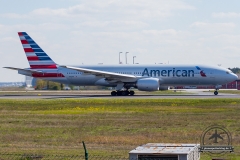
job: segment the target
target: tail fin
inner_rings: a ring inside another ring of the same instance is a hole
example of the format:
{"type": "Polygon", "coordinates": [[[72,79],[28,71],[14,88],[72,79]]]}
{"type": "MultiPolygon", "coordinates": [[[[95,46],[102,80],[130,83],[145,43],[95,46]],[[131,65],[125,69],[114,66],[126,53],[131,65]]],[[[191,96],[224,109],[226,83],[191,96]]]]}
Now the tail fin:
{"type": "Polygon", "coordinates": [[[23,48],[25,52],[31,69],[56,69],[57,67],[55,62],[40,48],[26,32],[18,32],[19,37],[21,41],[23,48]]]}

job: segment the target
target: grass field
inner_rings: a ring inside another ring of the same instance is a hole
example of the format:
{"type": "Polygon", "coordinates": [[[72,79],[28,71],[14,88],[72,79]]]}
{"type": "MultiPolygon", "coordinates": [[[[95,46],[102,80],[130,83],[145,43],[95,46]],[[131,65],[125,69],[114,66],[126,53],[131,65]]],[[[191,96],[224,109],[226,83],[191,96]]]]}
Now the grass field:
{"type": "MultiPolygon", "coordinates": [[[[222,125],[228,128],[232,135],[235,152],[229,156],[233,159],[240,159],[240,99],[148,99],[68,99],[48,100],[44,99],[36,100],[10,100],[0,99],[0,153],[35,154],[57,154],[72,155],[83,154],[82,141],[85,141],[90,155],[115,155],[128,156],[128,152],[139,145],[151,142],[168,143],[199,143],[202,131],[207,127],[214,124],[222,125]]],[[[202,159],[211,159],[207,154],[201,154],[202,159]]]]}

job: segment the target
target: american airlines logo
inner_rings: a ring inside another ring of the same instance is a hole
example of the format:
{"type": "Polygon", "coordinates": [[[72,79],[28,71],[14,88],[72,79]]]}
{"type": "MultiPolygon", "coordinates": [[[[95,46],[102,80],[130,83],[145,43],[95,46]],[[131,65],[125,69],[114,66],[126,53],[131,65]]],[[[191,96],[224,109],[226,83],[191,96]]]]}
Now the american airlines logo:
{"type": "Polygon", "coordinates": [[[206,75],[202,69],[201,71],[201,68],[197,66],[196,67],[199,71],[200,69],[200,74],[202,77],[206,77],[206,75]]]}
{"type": "Polygon", "coordinates": [[[200,71],[200,74],[202,77],[206,77],[206,74],[202,71],[200,71]]]}
{"type": "Polygon", "coordinates": [[[142,76],[155,77],[160,77],[158,76],[167,77],[172,77],[170,76],[175,77],[194,77],[194,70],[181,70],[173,68],[174,69],[166,70],[149,70],[146,68],[145,68],[142,74],[142,76]]]}
{"type": "MultiPolygon", "coordinates": [[[[146,67],[142,73],[142,76],[155,77],[161,77],[159,76],[164,77],[194,77],[194,70],[181,70],[173,68],[174,69],[166,70],[148,70],[146,67]]],[[[207,77],[204,71],[199,68],[201,67],[196,66],[197,70],[200,70],[200,72],[199,72],[202,77],[207,77]]]]}

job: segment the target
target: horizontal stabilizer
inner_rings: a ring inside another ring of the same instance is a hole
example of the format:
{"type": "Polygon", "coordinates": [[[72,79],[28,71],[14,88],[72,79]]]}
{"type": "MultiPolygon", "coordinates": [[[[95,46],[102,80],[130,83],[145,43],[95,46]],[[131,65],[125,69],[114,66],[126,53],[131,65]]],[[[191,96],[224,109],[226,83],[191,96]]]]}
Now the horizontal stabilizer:
{"type": "Polygon", "coordinates": [[[12,67],[3,67],[3,68],[15,70],[19,71],[19,70],[21,71],[25,71],[35,73],[44,73],[42,71],[30,69],[25,69],[12,67]]]}

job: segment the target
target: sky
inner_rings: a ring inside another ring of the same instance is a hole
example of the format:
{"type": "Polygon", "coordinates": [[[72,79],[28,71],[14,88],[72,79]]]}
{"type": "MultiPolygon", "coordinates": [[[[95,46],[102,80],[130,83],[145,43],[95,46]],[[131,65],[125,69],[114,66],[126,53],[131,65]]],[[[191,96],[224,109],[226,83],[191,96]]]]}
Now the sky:
{"type": "Polygon", "coordinates": [[[58,64],[72,65],[85,64],[93,65],[101,63],[106,64],[118,64],[119,60],[119,52],[122,52],[120,60],[125,64],[125,53],[128,52],[128,63],[132,63],[133,56],[136,56],[135,62],[141,64],[156,64],[160,63],[179,64],[193,64],[220,65],[226,68],[240,67],[240,13],[239,8],[240,4],[240,0],[213,0],[209,1],[197,0],[91,0],[43,0],[39,1],[27,0],[0,0],[0,72],[2,76],[0,82],[9,82],[24,81],[25,77],[14,71],[1,68],[7,66],[23,68],[28,68],[29,66],[17,33],[20,31],[27,32],[44,51],[58,64]]]}

